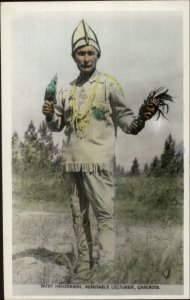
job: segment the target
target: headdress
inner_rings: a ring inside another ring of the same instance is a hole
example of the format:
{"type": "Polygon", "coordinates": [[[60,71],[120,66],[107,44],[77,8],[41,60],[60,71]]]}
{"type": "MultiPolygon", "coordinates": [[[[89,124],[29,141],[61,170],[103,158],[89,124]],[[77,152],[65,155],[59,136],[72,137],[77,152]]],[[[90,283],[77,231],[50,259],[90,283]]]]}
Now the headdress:
{"type": "Polygon", "coordinates": [[[97,37],[95,33],[87,23],[83,20],[82,20],[74,31],[72,37],[72,54],[77,48],[85,46],[93,46],[99,53],[100,56],[101,52],[99,44],[97,37]]]}

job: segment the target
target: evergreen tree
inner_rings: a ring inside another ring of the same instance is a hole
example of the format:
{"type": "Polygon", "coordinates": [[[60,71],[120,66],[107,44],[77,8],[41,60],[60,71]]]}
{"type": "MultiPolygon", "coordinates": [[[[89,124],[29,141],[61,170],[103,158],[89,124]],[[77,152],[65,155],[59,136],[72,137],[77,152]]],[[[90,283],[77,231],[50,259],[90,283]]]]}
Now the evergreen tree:
{"type": "Polygon", "coordinates": [[[33,123],[33,121],[31,121],[28,126],[28,129],[25,131],[24,136],[24,141],[20,143],[22,157],[23,165],[24,170],[22,171],[27,171],[36,167],[38,167],[39,157],[38,145],[37,140],[37,135],[36,128],[33,123]]]}
{"type": "Polygon", "coordinates": [[[166,137],[164,148],[163,154],[161,156],[161,168],[165,169],[166,168],[169,166],[173,159],[175,155],[175,142],[172,137],[170,133],[167,139],[166,137]]]}
{"type": "Polygon", "coordinates": [[[145,163],[144,168],[144,172],[147,172],[149,169],[149,167],[147,163],[145,163]]]}
{"type": "Polygon", "coordinates": [[[180,153],[179,153],[175,154],[175,155],[172,166],[173,170],[173,172],[177,175],[182,175],[184,170],[183,165],[184,161],[183,160],[183,155],[180,153]]]}
{"type": "Polygon", "coordinates": [[[139,165],[137,158],[136,157],[133,161],[133,163],[131,167],[131,175],[136,176],[134,175],[139,175],[140,174],[139,165]]]}
{"type": "Polygon", "coordinates": [[[183,154],[179,153],[176,153],[175,146],[175,142],[171,135],[171,133],[165,141],[164,150],[161,156],[161,166],[162,174],[175,175],[179,175],[183,174],[183,154]]]}
{"type": "Polygon", "coordinates": [[[149,168],[147,162],[144,166],[144,174],[149,175],[159,176],[166,175],[172,175],[174,176],[183,174],[183,151],[176,153],[175,146],[175,141],[172,136],[171,133],[166,139],[164,144],[164,148],[160,157],[155,156],[149,168]]]}
{"type": "Polygon", "coordinates": [[[61,170],[63,155],[64,148],[62,145],[62,149],[58,149],[58,145],[54,145],[53,136],[52,132],[48,129],[46,124],[43,120],[36,132],[36,128],[32,120],[29,124],[27,129],[24,134],[24,138],[22,142],[20,140],[18,136],[17,132],[14,132],[12,138],[12,153],[13,167],[18,169],[18,166],[23,173],[29,172],[31,173],[42,168],[61,170]]]}
{"type": "Polygon", "coordinates": [[[58,152],[58,147],[54,145],[53,136],[52,132],[48,129],[46,124],[43,120],[39,127],[38,132],[38,141],[37,139],[39,153],[40,153],[39,159],[39,163],[41,167],[46,167],[54,161],[55,157],[55,156],[58,152]]]}
{"type": "Polygon", "coordinates": [[[143,173],[147,176],[151,175],[150,174],[150,168],[148,164],[146,163],[145,162],[144,167],[143,173]]]}
{"type": "Polygon", "coordinates": [[[39,126],[38,130],[39,136],[39,140],[43,145],[48,147],[49,149],[49,145],[53,145],[53,137],[52,133],[48,128],[45,122],[46,121],[42,121],[42,122],[39,126]]]}
{"type": "Polygon", "coordinates": [[[152,175],[159,176],[160,174],[160,162],[157,156],[155,156],[150,166],[150,172],[152,175]]]}
{"type": "Polygon", "coordinates": [[[36,127],[34,125],[32,120],[31,120],[28,126],[28,129],[25,131],[24,136],[25,142],[33,144],[32,143],[37,140],[37,136],[36,127]]]}
{"type": "Polygon", "coordinates": [[[20,144],[20,140],[17,132],[15,130],[12,137],[12,166],[14,171],[18,172],[21,166],[22,161],[21,158],[20,144]]]}

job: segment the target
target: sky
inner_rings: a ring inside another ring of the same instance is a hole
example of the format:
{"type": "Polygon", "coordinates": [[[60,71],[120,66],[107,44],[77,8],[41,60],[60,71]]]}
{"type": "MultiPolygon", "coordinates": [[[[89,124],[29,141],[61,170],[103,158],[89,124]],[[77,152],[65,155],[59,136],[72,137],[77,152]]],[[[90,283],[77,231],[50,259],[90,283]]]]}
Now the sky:
{"type": "MultiPolygon", "coordinates": [[[[83,2],[84,10],[80,11],[73,11],[55,10],[48,11],[40,9],[35,11],[29,10],[14,13],[11,19],[11,75],[12,121],[12,131],[17,131],[22,138],[31,119],[37,128],[44,118],[41,112],[45,89],[47,85],[55,74],[58,73],[58,90],[78,76],[78,70],[71,56],[71,37],[74,30],[83,18],[97,34],[102,53],[96,69],[104,73],[112,74],[122,85],[128,105],[136,114],[143,101],[151,91],[160,87],[168,88],[171,95],[175,97],[173,103],[169,104],[168,121],[162,118],[156,121],[156,117],[146,123],[145,129],[138,136],[126,135],[119,129],[116,146],[116,162],[129,170],[133,161],[136,156],[141,167],[146,163],[151,162],[155,155],[160,156],[166,138],[171,132],[177,144],[183,141],[183,29],[182,14],[177,11],[148,11],[119,11],[85,11],[85,2],[83,2]]],[[[63,133],[52,133],[56,143],[62,141],[63,133]]]]}

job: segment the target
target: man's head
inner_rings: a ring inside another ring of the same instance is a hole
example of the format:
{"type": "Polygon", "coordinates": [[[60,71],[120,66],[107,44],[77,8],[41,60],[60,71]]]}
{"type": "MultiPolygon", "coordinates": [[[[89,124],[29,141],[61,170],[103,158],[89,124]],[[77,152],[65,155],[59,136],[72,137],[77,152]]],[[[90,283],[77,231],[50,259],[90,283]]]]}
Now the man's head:
{"type": "Polygon", "coordinates": [[[85,47],[80,47],[75,50],[74,53],[72,53],[73,58],[77,65],[77,66],[81,73],[92,73],[95,71],[97,62],[99,57],[100,56],[98,52],[94,47],[90,46],[83,46],[85,47]]]}
{"type": "Polygon", "coordinates": [[[94,31],[90,28],[88,24],[82,20],[74,31],[72,37],[72,56],[76,63],[80,71],[80,72],[87,73],[91,73],[96,69],[96,65],[97,61],[101,54],[101,52],[98,40],[94,31]]]}

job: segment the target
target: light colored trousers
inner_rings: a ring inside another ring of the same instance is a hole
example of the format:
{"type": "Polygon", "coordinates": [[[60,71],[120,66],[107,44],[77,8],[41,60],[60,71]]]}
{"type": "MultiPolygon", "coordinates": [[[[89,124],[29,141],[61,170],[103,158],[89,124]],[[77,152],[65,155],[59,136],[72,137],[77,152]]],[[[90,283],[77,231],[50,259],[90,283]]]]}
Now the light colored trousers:
{"type": "Polygon", "coordinates": [[[79,260],[84,261],[88,261],[91,268],[93,259],[92,255],[93,253],[93,245],[89,215],[89,204],[91,204],[93,212],[96,218],[98,230],[99,252],[99,264],[104,265],[114,260],[115,249],[114,216],[115,183],[113,174],[104,170],[102,170],[95,173],[81,172],[65,173],[64,177],[67,183],[67,187],[70,193],[70,197],[73,222],[73,226],[76,238],[79,260]]]}

